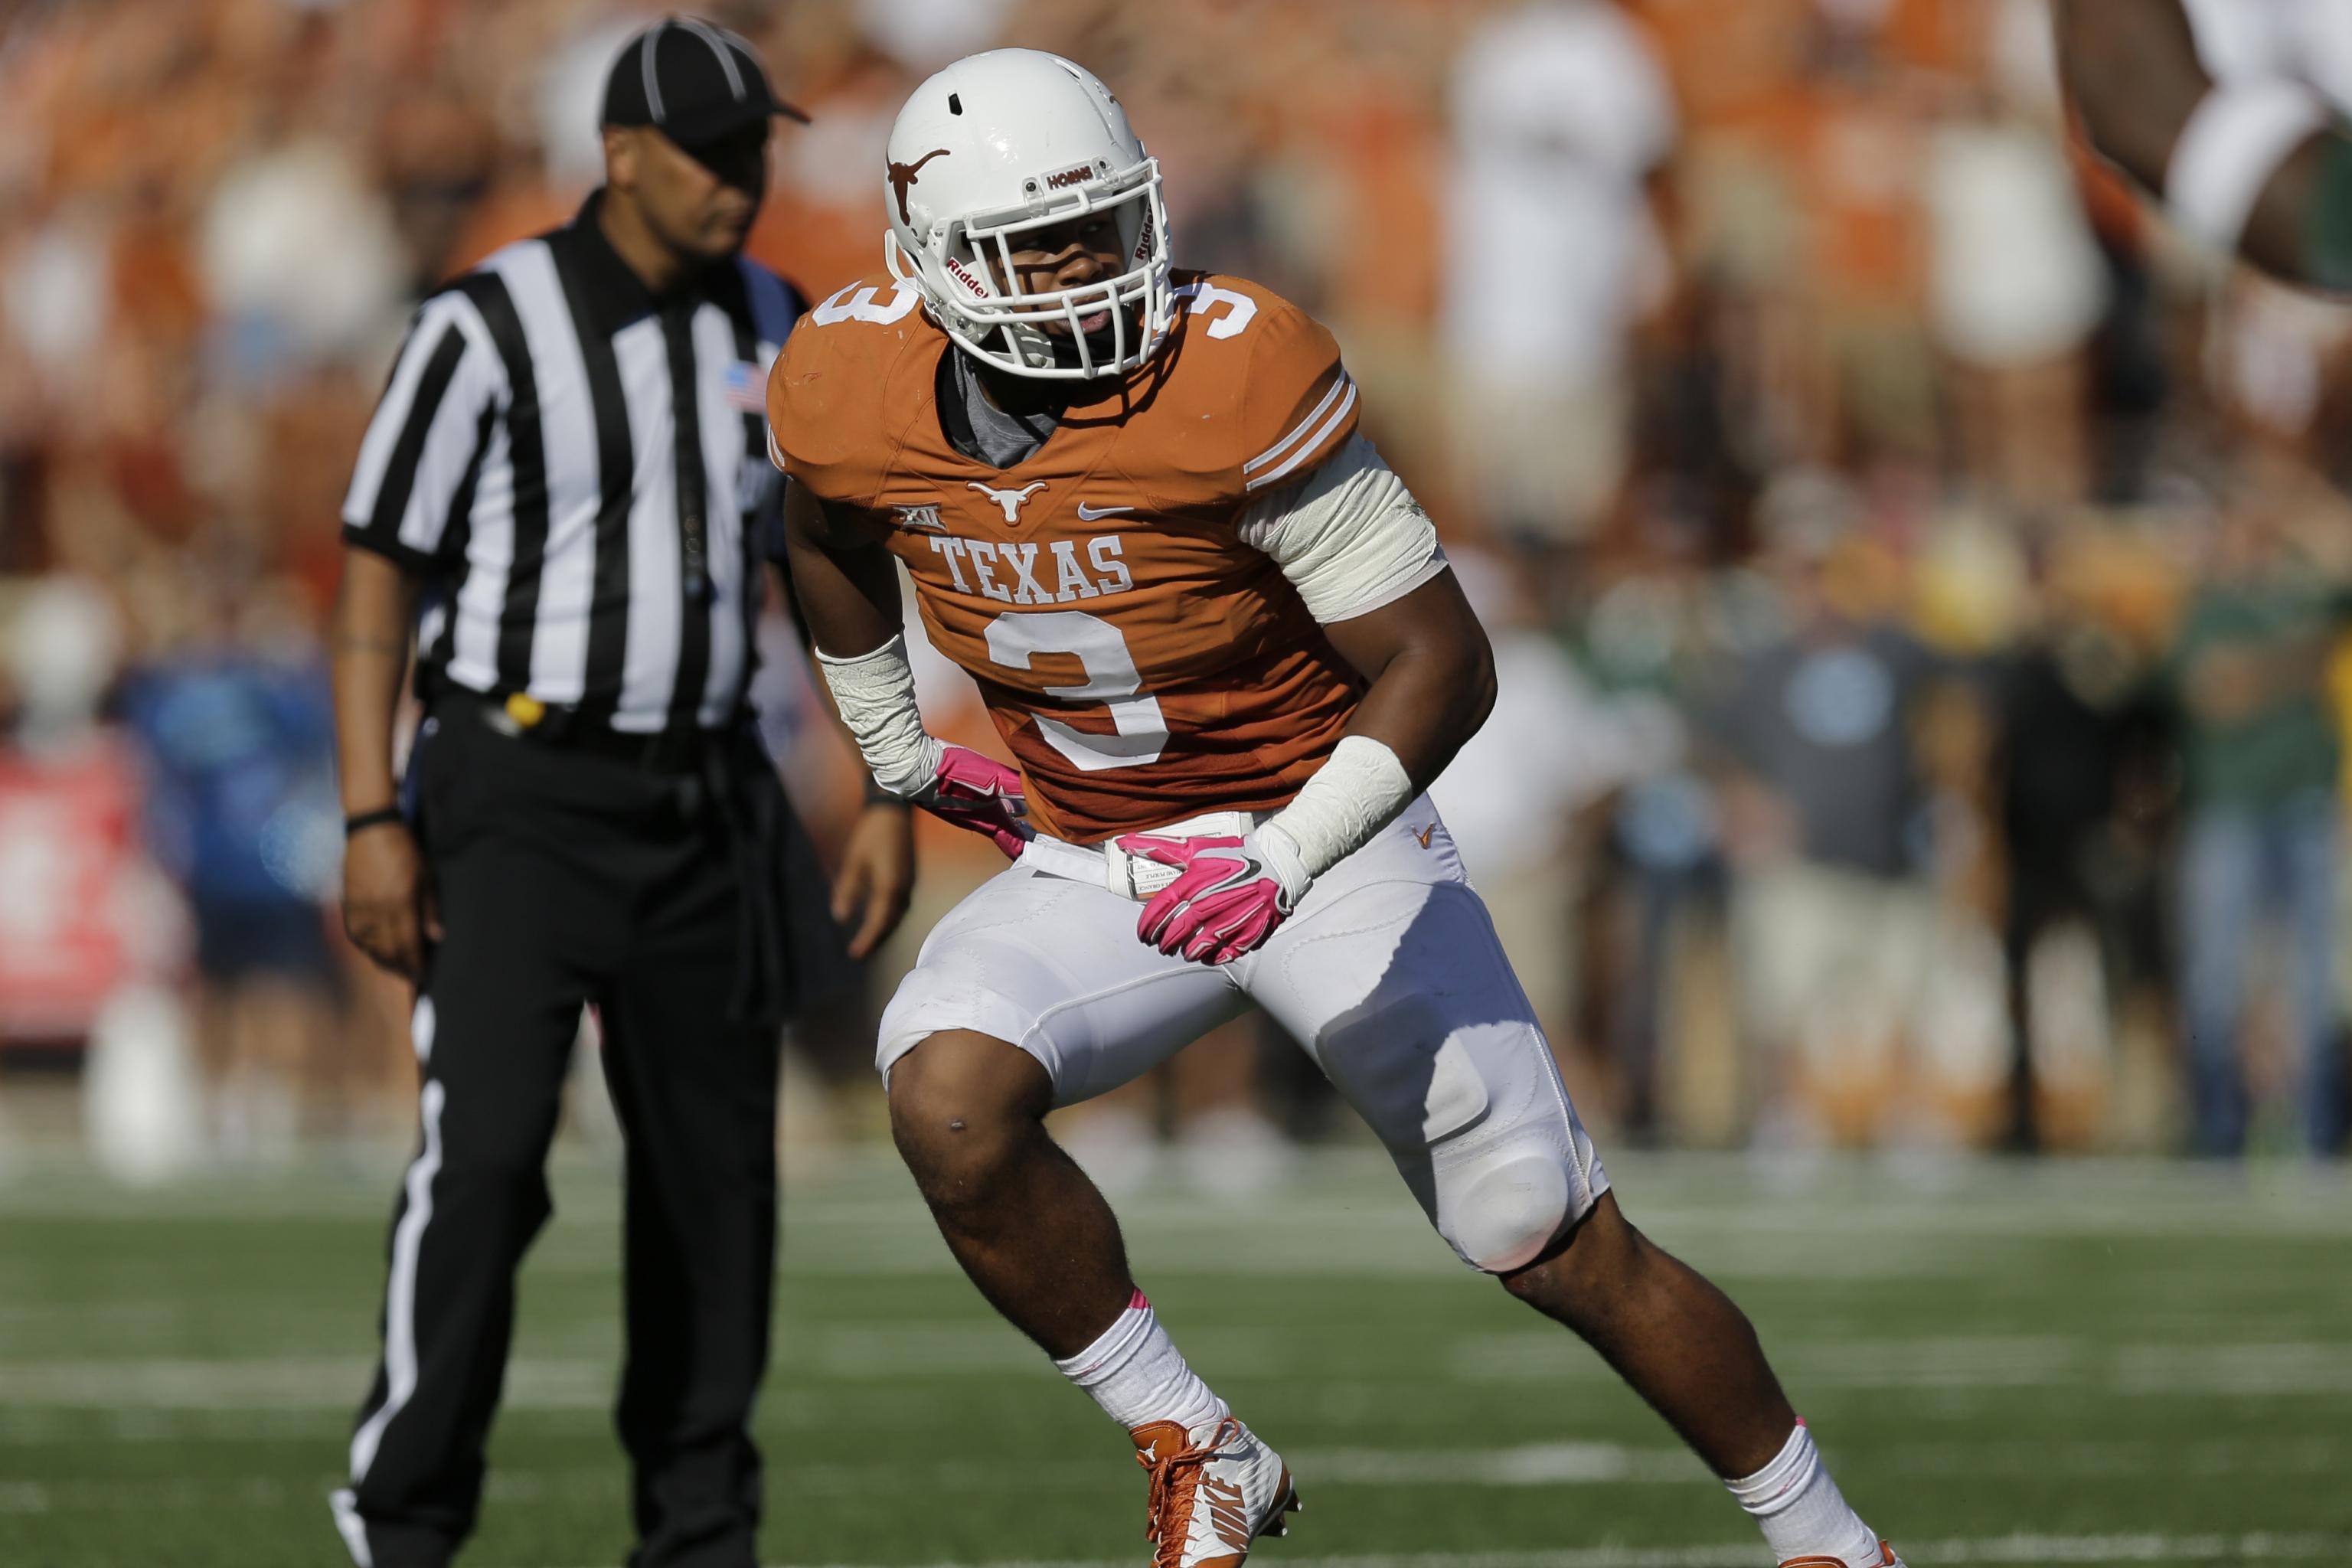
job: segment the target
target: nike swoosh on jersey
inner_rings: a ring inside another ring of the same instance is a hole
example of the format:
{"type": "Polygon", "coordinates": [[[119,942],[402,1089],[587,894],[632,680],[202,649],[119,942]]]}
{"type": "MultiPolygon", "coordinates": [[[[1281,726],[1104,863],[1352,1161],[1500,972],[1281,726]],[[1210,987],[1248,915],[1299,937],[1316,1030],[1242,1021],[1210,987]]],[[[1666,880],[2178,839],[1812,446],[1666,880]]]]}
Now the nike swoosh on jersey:
{"type": "Polygon", "coordinates": [[[1090,521],[1115,515],[1133,512],[1136,509],[1131,505],[1093,507],[1082,501],[1076,508],[1078,518],[1084,521],[1090,521]]]}

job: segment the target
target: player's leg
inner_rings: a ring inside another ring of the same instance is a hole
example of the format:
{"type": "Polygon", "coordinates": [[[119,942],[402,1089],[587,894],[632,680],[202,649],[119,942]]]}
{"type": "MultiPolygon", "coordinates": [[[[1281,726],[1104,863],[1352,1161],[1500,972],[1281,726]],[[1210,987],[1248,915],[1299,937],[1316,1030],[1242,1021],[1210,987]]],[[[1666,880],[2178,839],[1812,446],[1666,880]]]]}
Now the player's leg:
{"type": "Polygon", "coordinates": [[[1602,1192],[1590,1212],[1539,1262],[1501,1276],[1506,1289],[1586,1340],[1725,1481],[1784,1563],[1820,1563],[1826,1568],[1884,1568],[1892,1555],[1843,1498],[1780,1386],[1748,1321],[1734,1303],[1708,1280],[1643,1236],[1622,1215],[1612,1193],[1602,1192]]]}
{"type": "Polygon", "coordinates": [[[1723,1479],[1759,1523],[1781,1559],[1881,1568],[1879,1544],[1839,1499],[1742,1314],[1718,1289],[1639,1234],[1621,1214],[1527,1001],[1434,815],[1424,802],[1318,883],[1298,913],[1246,966],[1246,988],[1302,1041],[1381,1139],[1442,1236],[1465,1261],[1590,1342],[1723,1479]]]}
{"type": "Polygon", "coordinates": [[[893,1138],[950,1250],[978,1289],[1000,1313],[1058,1361],[1084,1351],[1125,1308],[1135,1292],[1117,1221],[1098,1189],[1046,1132],[1043,1120],[1055,1104],[1053,1083],[1039,1060],[1007,1042],[971,1029],[930,1034],[891,1066],[888,1094],[893,1138]]]}
{"type": "Polygon", "coordinates": [[[1116,1218],[1097,1188],[1045,1132],[1045,1113],[1127,1082],[1244,1005],[1226,973],[1165,957],[1135,938],[1136,906],[1097,888],[1014,868],[983,886],[940,923],[885,1015],[878,1061],[886,1078],[894,1139],[952,1253],[989,1302],[1055,1359],[1058,1368],[1128,1432],[1154,1475],[1150,1514],[1169,1562],[1192,1564],[1238,1561],[1255,1533],[1277,1532],[1289,1493],[1287,1473],[1187,1363],[1130,1274],[1116,1218]]]}

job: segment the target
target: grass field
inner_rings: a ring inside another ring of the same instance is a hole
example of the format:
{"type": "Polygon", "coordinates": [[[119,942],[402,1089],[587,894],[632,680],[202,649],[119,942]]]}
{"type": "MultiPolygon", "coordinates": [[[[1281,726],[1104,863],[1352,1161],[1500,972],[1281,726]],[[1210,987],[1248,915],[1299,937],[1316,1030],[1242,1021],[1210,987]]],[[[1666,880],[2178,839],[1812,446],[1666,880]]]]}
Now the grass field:
{"type": "MultiPolygon", "coordinates": [[[[1801,1179],[1727,1159],[1612,1159],[1628,1213],[1745,1302],[1853,1497],[1916,1563],[2352,1563],[2352,1184],[2290,1166],[2232,1173],[2166,1166],[1820,1168],[1801,1179]]],[[[1376,1155],[1323,1157],[1285,1202],[1234,1208],[1161,1195],[1124,1204],[1139,1273],[1194,1362],[1290,1460],[1309,1507],[1290,1539],[1261,1549],[1266,1568],[1729,1568],[1764,1556],[1736,1508],[1588,1352],[1453,1263],[1376,1155]]],[[[0,1563],[9,1568],[267,1568],[340,1561],[324,1504],[370,1365],[384,1215],[397,1162],[380,1169],[131,1197],[71,1174],[19,1171],[0,1192],[0,1563]]],[[[1142,1483],[1118,1435],[967,1289],[895,1169],[862,1160],[791,1194],[774,1373],[760,1421],[772,1468],[766,1561],[788,1564],[1142,1563],[1142,1483]]],[[[557,1216],[532,1256],[486,1513],[468,1563],[560,1568],[616,1563],[627,1546],[624,1480],[606,1413],[618,1345],[614,1173],[577,1161],[560,1171],[557,1216]]]]}

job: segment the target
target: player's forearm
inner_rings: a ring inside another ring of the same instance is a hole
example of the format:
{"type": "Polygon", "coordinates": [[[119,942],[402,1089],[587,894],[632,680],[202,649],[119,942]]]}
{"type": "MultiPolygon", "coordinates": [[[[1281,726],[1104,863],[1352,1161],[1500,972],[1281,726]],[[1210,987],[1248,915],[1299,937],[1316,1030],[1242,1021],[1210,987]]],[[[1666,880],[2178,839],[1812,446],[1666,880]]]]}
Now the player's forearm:
{"type": "Polygon", "coordinates": [[[2179,133],[2211,86],[2197,53],[2193,32],[2179,0],[2060,0],[2055,14],[2064,80],[2094,147],[2148,188],[2160,191],[2179,133]]]}
{"type": "Polygon", "coordinates": [[[1496,679],[1491,644],[1451,571],[1444,571],[1404,595],[1366,615],[1325,626],[1335,647],[1368,683],[1350,725],[1350,732],[1379,742],[1393,752],[1417,791],[1427,787],[1483,724],[1495,705],[1496,679]]]}
{"type": "Polygon", "coordinates": [[[1318,877],[1386,826],[1436,777],[1490,713],[1496,694],[1491,647],[1449,573],[1369,615],[1326,626],[1336,647],[1370,682],[1345,735],[1321,770],[1260,831],[1260,837],[1296,847],[1295,868],[1318,877]]]}
{"type": "Polygon", "coordinates": [[[393,803],[398,792],[393,766],[393,730],[401,683],[407,666],[410,633],[418,595],[418,583],[396,563],[373,552],[346,546],[331,625],[329,647],[341,799],[347,816],[383,809],[393,803]]]}
{"type": "Polygon", "coordinates": [[[2064,80],[2093,146],[2148,190],[2164,195],[2187,228],[2283,278],[2336,289],[2352,289],[2352,142],[2328,122],[2333,110],[2305,88],[2287,80],[2215,83],[2203,66],[2182,0],[2061,0],[2055,15],[2064,80]]]}
{"type": "Polygon", "coordinates": [[[1489,647],[1482,637],[1475,642],[1458,641],[1411,647],[1400,651],[1376,677],[1360,703],[1348,732],[1381,742],[1395,754],[1416,792],[1427,788],[1484,723],[1495,705],[1496,681],[1489,647]]]}

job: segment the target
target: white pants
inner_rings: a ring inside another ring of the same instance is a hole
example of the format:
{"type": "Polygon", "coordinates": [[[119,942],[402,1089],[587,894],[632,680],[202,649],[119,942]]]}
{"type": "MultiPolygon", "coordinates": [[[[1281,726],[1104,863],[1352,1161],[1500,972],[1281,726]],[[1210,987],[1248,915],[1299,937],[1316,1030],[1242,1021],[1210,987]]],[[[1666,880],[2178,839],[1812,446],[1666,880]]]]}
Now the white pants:
{"type": "MultiPolygon", "coordinates": [[[[1258,950],[1215,968],[1162,954],[1136,936],[1139,905],[1102,884],[1058,874],[1073,858],[1033,852],[965,898],[932,931],[884,1016],[877,1061],[887,1080],[892,1064],[933,1033],[966,1029],[1004,1040],[1029,1053],[1047,1071],[1057,1106],[1082,1101],[1129,1081],[1255,1001],[1299,1041],[1382,1141],[1434,1226],[1467,1263],[1496,1272],[1522,1266],[1589,1209],[1608,1183],[1564,1089],[1549,1047],[1433,806],[1423,796],[1369,844],[1317,880],[1296,913],[1258,950]]],[[[1153,830],[1168,837],[1240,830],[1249,819],[1225,813],[1153,830]]]]}

